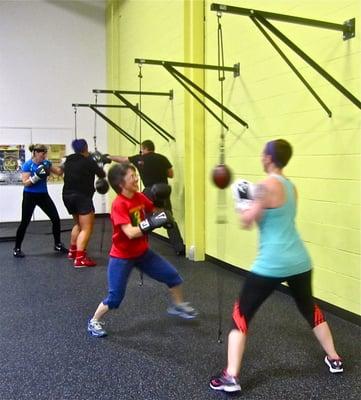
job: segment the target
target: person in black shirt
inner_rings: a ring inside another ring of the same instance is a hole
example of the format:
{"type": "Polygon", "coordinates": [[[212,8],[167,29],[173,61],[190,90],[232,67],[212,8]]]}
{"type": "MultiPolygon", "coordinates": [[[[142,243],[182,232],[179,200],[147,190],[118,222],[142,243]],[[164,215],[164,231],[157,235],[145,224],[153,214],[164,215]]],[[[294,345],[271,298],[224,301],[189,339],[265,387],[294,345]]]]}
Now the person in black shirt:
{"type": "MultiPolygon", "coordinates": [[[[151,188],[154,184],[163,183],[168,184],[168,178],[173,178],[174,174],[173,167],[168,158],[161,154],[155,152],[155,148],[154,143],[150,140],[146,140],[141,143],[141,150],[140,154],[127,157],[106,155],[111,160],[117,162],[130,162],[135,165],[139,173],[144,186],[143,193],[153,200],[150,194],[151,188]]],[[[169,239],[177,255],[185,255],[185,246],[177,224],[174,222],[173,227],[168,229],[167,230],[169,239]]],[[[172,206],[169,198],[164,201],[163,207],[172,213],[172,206]]]]}
{"type": "Polygon", "coordinates": [[[97,262],[87,257],[86,250],[89,240],[93,230],[95,215],[95,210],[92,198],[95,192],[94,185],[95,174],[100,178],[104,178],[106,174],[90,156],[87,143],[85,139],[76,139],[72,141],[72,146],[75,153],[67,156],[63,166],[64,172],[63,200],[68,212],[73,216],[74,224],[71,234],[71,241],[68,256],[69,259],[74,259],[74,267],[79,268],[95,266],[97,262]]]}

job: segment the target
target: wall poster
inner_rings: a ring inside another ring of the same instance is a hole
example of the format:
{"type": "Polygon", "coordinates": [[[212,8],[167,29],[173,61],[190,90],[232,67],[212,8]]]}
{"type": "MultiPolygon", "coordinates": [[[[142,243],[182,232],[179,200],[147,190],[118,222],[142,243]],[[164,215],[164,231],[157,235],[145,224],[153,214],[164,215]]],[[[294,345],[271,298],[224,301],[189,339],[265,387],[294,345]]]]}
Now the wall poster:
{"type": "MultiPolygon", "coordinates": [[[[25,153],[26,155],[25,145],[0,145],[0,185],[22,185],[21,169],[23,164],[25,161],[25,153]]],[[[65,144],[45,144],[48,149],[47,158],[52,162],[54,166],[59,166],[63,161],[65,156],[66,146],[65,144]]],[[[63,183],[63,177],[51,173],[48,179],[48,183],[52,184],[55,183],[63,183]]]]}
{"type": "Polygon", "coordinates": [[[22,185],[21,170],[22,165],[25,161],[25,145],[0,145],[0,185],[22,185]]]}
{"type": "MultiPolygon", "coordinates": [[[[57,166],[61,165],[65,158],[66,146],[65,144],[44,144],[46,145],[48,149],[47,158],[51,161],[52,161],[53,166],[57,166]]],[[[52,184],[53,183],[63,183],[63,177],[51,173],[49,177],[48,178],[48,183],[52,184]]]]}

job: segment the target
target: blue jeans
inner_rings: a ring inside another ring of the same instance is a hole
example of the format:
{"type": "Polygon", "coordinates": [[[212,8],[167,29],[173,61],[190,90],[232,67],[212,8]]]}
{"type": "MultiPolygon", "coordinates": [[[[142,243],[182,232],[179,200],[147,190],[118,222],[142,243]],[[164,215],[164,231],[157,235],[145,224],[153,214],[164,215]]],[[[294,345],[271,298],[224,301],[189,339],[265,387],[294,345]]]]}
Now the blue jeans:
{"type": "Polygon", "coordinates": [[[103,305],[108,305],[109,309],[114,309],[119,307],[124,297],[129,276],[134,267],[138,268],[144,273],[150,277],[160,282],[164,283],[170,288],[177,286],[183,283],[183,280],[173,265],[151,250],[149,249],[138,258],[127,259],[110,257],[108,264],[108,296],[103,301],[103,305]]]}

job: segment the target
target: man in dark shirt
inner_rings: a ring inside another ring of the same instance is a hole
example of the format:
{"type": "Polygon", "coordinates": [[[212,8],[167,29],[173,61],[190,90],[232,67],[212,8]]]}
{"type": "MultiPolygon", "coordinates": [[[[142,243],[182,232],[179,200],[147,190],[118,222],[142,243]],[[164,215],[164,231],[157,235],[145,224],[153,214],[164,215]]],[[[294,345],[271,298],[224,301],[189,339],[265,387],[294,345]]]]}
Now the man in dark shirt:
{"type": "MultiPolygon", "coordinates": [[[[154,143],[150,140],[146,140],[141,143],[141,153],[130,157],[114,156],[109,155],[108,158],[116,162],[130,162],[135,165],[140,175],[144,188],[143,190],[144,194],[150,197],[150,188],[155,184],[160,183],[164,183],[168,184],[168,178],[173,178],[174,174],[172,165],[168,159],[161,154],[155,152],[155,148],[154,143]]],[[[173,227],[166,230],[167,231],[169,239],[177,255],[185,255],[185,246],[177,224],[174,222],[173,227]]],[[[172,208],[170,199],[167,199],[164,204],[164,208],[172,212],[172,208]]]]}

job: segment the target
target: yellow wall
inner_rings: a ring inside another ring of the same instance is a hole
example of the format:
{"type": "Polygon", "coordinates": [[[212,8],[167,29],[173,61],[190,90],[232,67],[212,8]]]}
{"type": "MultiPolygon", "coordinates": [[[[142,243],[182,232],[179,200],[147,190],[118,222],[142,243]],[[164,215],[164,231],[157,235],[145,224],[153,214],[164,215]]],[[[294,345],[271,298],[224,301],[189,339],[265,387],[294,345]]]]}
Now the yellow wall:
{"type": "MultiPolygon", "coordinates": [[[[294,148],[294,155],[285,173],[297,184],[299,195],[298,226],[312,257],[314,265],[314,293],[316,297],[360,315],[360,110],[323,78],[277,39],[273,38],[333,112],[331,119],[267,41],[248,17],[223,13],[222,22],[226,66],[240,61],[241,77],[235,78],[228,72],[225,84],[225,104],[251,126],[247,130],[226,115],[225,122],[231,127],[226,136],[226,161],[231,167],[235,176],[257,181],[263,176],[260,164],[260,154],[265,141],[281,137],[290,141],[294,148]]],[[[248,270],[256,253],[257,231],[245,232],[240,230],[235,216],[229,191],[219,191],[210,183],[209,174],[219,160],[220,125],[206,112],[203,119],[201,107],[194,104],[177,82],[161,67],[144,65],[143,70],[143,90],[174,90],[175,98],[172,103],[164,98],[143,98],[143,110],[177,137],[177,142],[169,144],[143,125],[143,138],[154,139],[159,152],[169,155],[177,174],[173,184],[173,200],[176,216],[184,233],[188,249],[191,244],[196,244],[199,260],[204,253],[248,270]],[[216,223],[221,216],[224,223],[216,223]]],[[[109,88],[133,89],[138,87],[136,57],[193,62],[217,63],[217,19],[208,1],[134,1],[108,2],[108,56],[109,88]],[[205,12],[205,21],[201,21],[203,5],[205,12]],[[204,41],[200,38],[204,24],[204,41]]],[[[341,32],[271,21],[276,26],[357,97],[360,97],[360,45],[359,26],[361,20],[359,0],[340,1],[336,0],[312,1],[251,0],[237,1],[228,0],[221,3],[339,23],[356,16],[356,38],[343,42],[341,32]]],[[[121,154],[132,154],[138,150],[110,131],[110,145],[121,154]]],[[[219,99],[220,87],[215,71],[205,71],[205,90],[219,99]]],[[[134,116],[123,110],[118,120],[129,131],[139,128],[134,116]]],[[[203,76],[193,74],[192,79],[202,83],[203,76]]]]}
{"type": "MultiPolygon", "coordinates": [[[[183,14],[183,2],[178,1],[168,2],[153,0],[121,1],[116,0],[107,2],[107,18],[108,58],[108,89],[139,90],[138,65],[133,62],[135,58],[170,60],[183,60],[184,47],[183,14]]],[[[141,123],[134,113],[129,110],[113,111],[114,121],[129,133],[139,140],[141,130],[141,140],[150,139],[154,141],[157,152],[164,154],[169,158],[173,165],[176,176],[172,182],[172,198],[173,210],[181,231],[184,230],[184,125],[183,117],[184,97],[183,91],[178,88],[173,100],[162,96],[142,96],[142,111],[176,138],[176,142],[172,141],[168,142],[164,139],[143,121],[141,123]]],[[[162,66],[143,65],[141,69],[143,77],[141,83],[143,91],[169,92],[177,86],[175,81],[162,66]]],[[[109,153],[130,156],[139,152],[139,146],[134,146],[113,129],[109,128],[109,153]]],[[[141,102],[138,95],[124,95],[133,104],[141,102]]],[[[122,104],[115,96],[108,96],[116,104],[122,104]]]]}

